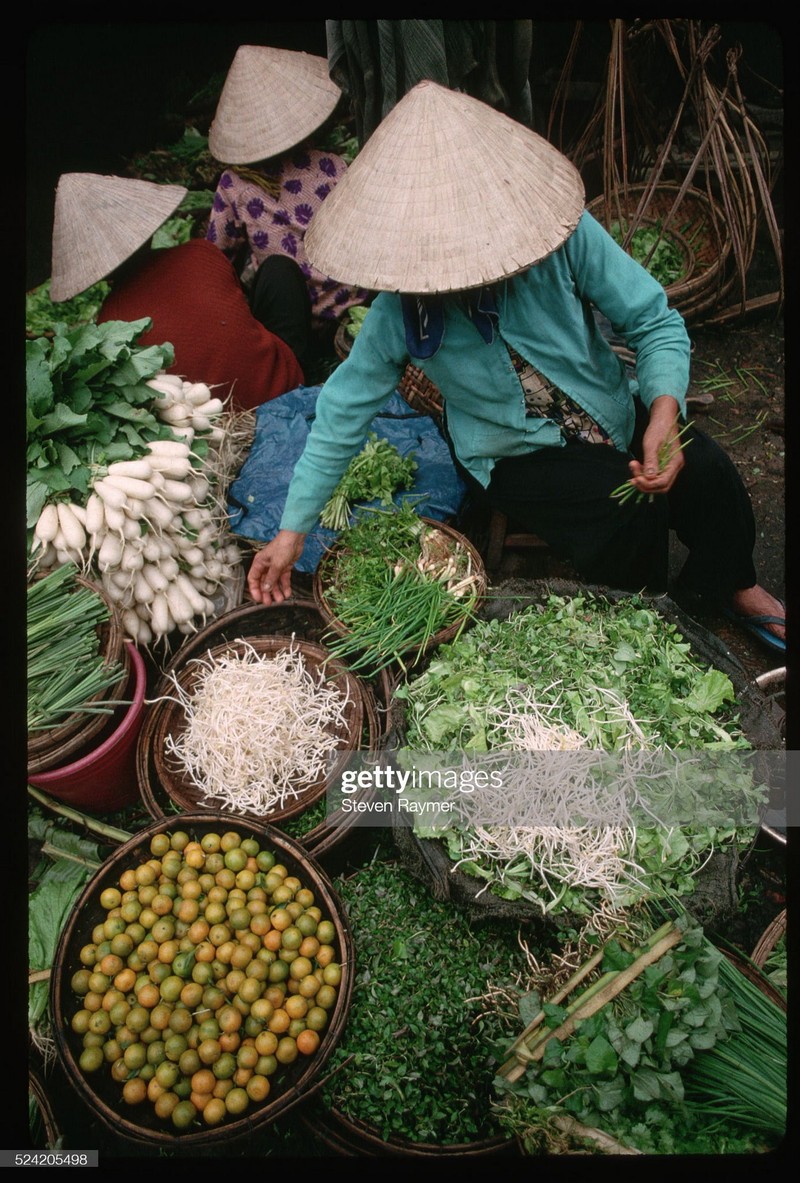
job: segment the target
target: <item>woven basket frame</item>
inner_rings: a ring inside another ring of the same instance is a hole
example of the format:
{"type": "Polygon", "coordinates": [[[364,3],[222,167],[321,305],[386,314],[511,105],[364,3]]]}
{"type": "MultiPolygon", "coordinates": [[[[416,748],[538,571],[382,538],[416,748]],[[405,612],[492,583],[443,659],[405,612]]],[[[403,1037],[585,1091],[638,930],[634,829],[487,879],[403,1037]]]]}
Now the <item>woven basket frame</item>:
{"type": "MultiPolygon", "coordinates": [[[[349,755],[360,747],[365,715],[365,698],[358,680],[344,665],[332,658],[325,647],[295,638],[273,636],[269,637],[244,637],[215,647],[207,651],[211,659],[244,650],[244,646],[252,646],[261,657],[271,657],[289,648],[299,652],[307,668],[315,674],[325,671],[325,680],[347,694],[348,703],[345,709],[345,726],[338,731],[339,748],[329,773],[319,777],[315,784],[303,789],[296,799],[263,815],[256,815],[250,811],[231,813],[231,817],[243,817],[255,822],[275,824],[300,814],[321,797],[335,778],[349,755]]],[[[168,735],[177,736],[185,723],[185,711],[177,701],[165,699],[156,704],[153,719],[148,718],[146,737],[152,744],[152,757],[156,778],[171,799],[181,810],[194,812],[206,808],[220,813],[219,806],[205,800],[200,792],[165,754],[165,743],[168,735]]],[[[184,691],[190,693],[197,679],[197,667],[186,662],[173,677],[184,691]]]]}

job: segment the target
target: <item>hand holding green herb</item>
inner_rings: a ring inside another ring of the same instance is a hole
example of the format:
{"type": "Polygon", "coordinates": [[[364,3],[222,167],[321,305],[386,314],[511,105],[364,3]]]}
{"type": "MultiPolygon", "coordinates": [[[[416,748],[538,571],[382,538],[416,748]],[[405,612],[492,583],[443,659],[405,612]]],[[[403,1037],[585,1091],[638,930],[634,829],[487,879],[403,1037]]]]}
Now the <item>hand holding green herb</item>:
{"type": "MultiPolygon", "coordinates": [[[[667,493],[683,463],[682,452],[691,440],[685,435],[691,425],[687,423],[677,430],[677,416],[672,422],[670,430],[663,436],[656,450],[656,463],[654,472],[648,462],[646,435],[644,445],[645,451],[643,462],[633,460],[630,465],[632,477],[614,489],[610,495],[622,504],[633,498],[640,502],[646,494],[652,502],[655,493],[667,493]],[[639,480],[659,481],[661,487],[654,487],[649,491],[639,487],[639,480]],[[672,472],[671,466],[677,457],[677,462],[672,472]]],[[[658,421],[651,421],[648,431],[654,426],[658,431],[658,421]]]]}

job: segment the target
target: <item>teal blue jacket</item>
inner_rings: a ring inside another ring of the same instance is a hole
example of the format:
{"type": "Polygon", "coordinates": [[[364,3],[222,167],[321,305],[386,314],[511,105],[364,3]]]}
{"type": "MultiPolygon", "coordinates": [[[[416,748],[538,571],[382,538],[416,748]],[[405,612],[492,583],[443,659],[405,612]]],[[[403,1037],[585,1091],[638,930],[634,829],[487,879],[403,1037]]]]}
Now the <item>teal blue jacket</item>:
{"type": "MultiPolygon", "coordinates": [[[[574,232],[559,249],[524,273],[495,285],[500,331],[486,344],[457,297],[445,299],[444,335],[438,351],[426,361],[413,360],[443,394],[448,432],[460,462],[485,488],[496,460],[565,442],[555,421],[526,416],[521,386],[509,357],[506,342],[604,427],[617,448],[627,450],[634,430],[634,393],[649,407],[656,396],[673,395],[684,415],[689,376],[690,344],[682,316],[668,305],[663,286],[625,252],[587,211],[574,232]],[[632,378],[597,326],[591,306],[598,308],[636,356],[636,379],[632,378]]],[[[396,389],[409,360],[400,294],[383,292],[376,296],[348,357],[325,382],[317,400],[316,417],[302,455],[295,468],[280,526],[301,533],[309,533],[352,457],[361,449],[371,421],[396,389]]]]}

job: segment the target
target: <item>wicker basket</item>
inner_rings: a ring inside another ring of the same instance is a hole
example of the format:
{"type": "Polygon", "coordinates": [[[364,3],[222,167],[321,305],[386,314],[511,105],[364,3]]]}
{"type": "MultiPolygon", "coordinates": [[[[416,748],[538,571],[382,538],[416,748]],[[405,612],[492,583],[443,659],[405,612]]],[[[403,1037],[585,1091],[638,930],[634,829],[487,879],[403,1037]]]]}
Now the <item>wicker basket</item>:
{"type": "Polygon", "coordinates": [[[334,1107],[327,1108],[316,1100],[299,1114],[300,1119],[307,1128],[338,1156],[396,1157],[404,1159],[455,1157],[468,1159],[504,1156],[518,1157],[518,1147],[514,1140],[501,1135],[468,1143],[438,1144],[412,1141],[394,1136],[384,1140],[377,1129],[357,1119],[347,1117],[334,1107]]]}
{"type": "MultiPolygon", "coordinates": [[[[68,763],[70,758],[99,737],[100,733],[110,726],[111,713],[100,711],[74,713],[61,724],[45,731],[28,733],[27,762],[28,775],[37,774],[68,763]]],[[[129,666],[125,644],[125,637],[118,610],[100,585],[80,575],[76,575],[75,582],[93,592],[106,605],[109,618],[97,626],[99,653],[107,667],[119,667],[120,675],[117,681],[97,692],[90,700],[93,705],[112,700],[126,684],[129,674],[129,666]]]]}
{"type": "MultiPolygon", "coordinates": [[[[329,603],[327,592],[337,563],[342,552],[342,540],[337,540],[322,556],[313,577],[313,592],[316,604],[330,629],[341,637],[347,636],[350,630],[336,615],[329,603]]],[[[483,560],[476,546],[464,535],[446,523],[425,517],[419,519],[428,526],[442,533],[452,547],[466,552],[469,556],[470,570],[476,577],[476,597],[470,611],[476,611],[485,596],[488,585],[488,578],[483,560]]],[[[426,653],[457,636],[468,619],[467,612],[461,618],[437,631],[426,644],[409,648],[402,655],[404,660],[414,663],[426,653]]]]}
{"type": "MultiPolygon", "coordinates": [[[[409,362],[397,387],[398,391],[411,408],[434,419],[437,423],[441,423],[443,412],[443,399],[437,386],[417,367],[409,362]]],[[[334,340],[334,348],[340,360],[345,360],[352,348],[353,340],[343,323],[337,330],[334,340]]]]}
{"type": "MultiPolygon", "coordinates": [[[[444,842],[434,838],[418,838],[406,815],[395,814],[392,819],[396,844],[405,866],[440,900],[449,900],[478,919],[495,917],[532,925],[538,929],[551,932],[580,923],[580,918],[567,913],[544,913],[534,902],[521,899],[505,899],[487,890],[485,882],[455,866],[444,842]]],[[[701,627],[665,596],[644,597],[652,609],[677,628],[691,645],[694,656],[707,665],[721,670],[731,679],[739,709],[739,725],[753,748],[769,752],[780,748],[780,738],[761,693],[748,679],[743,669],[718,639],[701,627]]],[[[484,606],[483,617],[500,620],[535,603],[543,603],[550,593],[568,598],[594,593],[613,602],[629,598],[629,593],[562,580],[511,580],[492,587],[492,598],[484,606]]],[[[738,906],[735,881],[738,858],[735,851],[717,850],[696,875],[691,907],[697,916],[711,921],[733,914],[738,906]]],[[[392,743],[404,746],[406,729],[404,705],[395,701],[392,707],[392,743]]]]}
{"type": "MultiPolygon", "coordinates": [[[[290,637],[261,637],[255,636],[224,643],[206,651],[210,659],[244,652],[246,647],[252,647],[260,657],[271,658],[290,649],[300,654],[307,669],[316,679],[319,675],[327,685],[338,688],[347,698],[343,723],[336,728],[337,755],[327,773],[320,775],[315,783],[299,790],[296,798],[283,806],[274,808],[265,814],[255,814],[252,810],[230,811],[231,816],[245,818],[254,824],[276,824],[298,815],[320,799],[341,770],[351,753],[360,748],[365,719],[364,694],[358,679],[342,664],[333,660],[324,646],[290,637]]],[[[219,814],[219,803],[208,802],[188,776],[166,752],[167,738],[177,739],[185,726],[185,709],[174,697],[167,697],[154,704],[153,713],[149,719],[145,742],[150,747],[157,780],[177,808],[184,812],[208,809],[219,814]]],[[[173,676],[183,691],[190,694],[198,678],[198,666],[186,662],[173,676]]]]}
{"type": "Polygon", "coordinates": [[[50,983],[50,1006],[59,1059],[81,1102],[108,1130],[124,1139],[167,1153],[198,1147],[219,1147],[223,1155],[231,1141],[251,1136],[314,1094],[322,1082],[323,1071],[345,1028],[355,972],[353,939],[345,912],[327,874],[303,848],[272,827],[236,821],[232,826],[230,815],[184,814],[152,824],[117,849],[88,882],[71,912],[56,949],[50,983]],[[229,1115],[218,1127],[197,1123],[182,1131],[157,1116],[149,1100],[137,1106],[127,1106],[121,1097],[122,1084],[114,1081],[108,1064],[91,1074],[84,1074],[79,1064],[83,1038],[72,1031],[71,1016],[81,1006],[71,987],[72,977],[82,965],[81,948],[92,939],[93,929],[108,916],[99,899],[104,889],[119,885],[120,874],[152,859],[150,843],[154,835],[182,831],[196,842],[209,833],[225,833],[233,830],[243,838],[256,838],[261,849],[270,849],[281,864],[311,890],[323,917],[333,921],[335,959],[341,967],[341,980],[317,1052],[281,1066],[270,1078],[271,1088],[266,1101],[252,1104],[242,1116],[229,1115]]]}
{"type": "Polygon", "coordinates": [[[61,1136],[42,1078],[35,1070],[28,1068],[28,1084],[30,1096],[35,1106],[36,1115],[41,1123],[41,1131],[31,1124],[31,1145],[44,1149],[55,1149],[60,1148],[61,1136]]]}
{"type": "Polygon", "coordinates": [[[751,956],[752,962],[762,970],[773,950],[786,932],[787,926],[787,909],[783,908],[764,931],[753,949],[751,956]]]}
{"type": "Polygon", "coordinates": [[[732,245],[723,211],[705,192],[689,187],[673,213],[673,207],[680,193],[680,186],[664,182],[655,189],[640,219],[635,218],[637,208],[645,192],[645,185],[631,185],[625,194],[614,195],[609,202],[602,195],[588,202],[587,208],[606,228],[621,216],[637,225],[641,221],[660,220],[667,231],[681,237],[688,245],[694,257],[693,265],[685,277],[665,288],[670,304],[679,311],[687,322],[695,322],[716,307],[733,286],[735,275],[728,266],[732,245]]]}

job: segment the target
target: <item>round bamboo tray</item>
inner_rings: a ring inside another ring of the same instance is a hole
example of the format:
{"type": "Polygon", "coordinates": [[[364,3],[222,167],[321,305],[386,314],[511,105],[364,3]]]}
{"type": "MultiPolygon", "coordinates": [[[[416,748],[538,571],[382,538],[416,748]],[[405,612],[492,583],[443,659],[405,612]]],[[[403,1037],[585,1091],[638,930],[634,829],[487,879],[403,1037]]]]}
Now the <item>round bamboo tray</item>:
{"type": "MultiPolygon", "coordinates": [[[[78,711],[69,716],[61,725],[39,732],[29,732],[27,742],[27,765],[28,775],[44,772],[67,763],[73,755],[93,741],[107,728],[112,717],[110,712],[97,711],[83,712],[78,711]]],[[[118,610],[100,585],[78,574],[74,582],[88,589],[102,600],[108,611],[108,618],[97,626],[98,651],[107,667],[119,667],[119,679],[95,694],[89,701],[91,705],[98,705],[113,699],[126,684],[130,673],[124,634],[118,610]]]]}
{"type": "Polygon", "coordinates": [[[680,235],[688,245],[694,257],[693,267],[686,277],[665,287],[670,304],[679,311],[687,322],[695,321],[716,306],[730,290],[736,278],[728,266],[732,245],[723,211],[704,191],[689,187],[672,213],[673,207],[680,194],[680,185],[663,182],[655,189],[639,220],[634,216],[646,189],[646,185],[632,185],[624,193],[614,194],[608,201],[602,195],[588,202],[587,209],[606,229],[619,217],[636,225],[641,221],[661,221],[667,231],[680,235]]]}
{"type": "MultiPolygon", "coordinates": [[[[334,660],[324,646],[290,637],[244,637],[214,647],[206,652],[211,661],[226,655],[242,654],[250,646],[262,658],[275,657],[290,649],[300,654],[305,666],[316,682],[319,676],[326,685],[336,687],[348,699],[343,711],[344,721],[332,732],[337,740],[336,754],[328,771],[320,775],[314,783],[296,788],[297,795],[285,804],[258,815],[251,809],[223,811],[230,816],[246,818],[252,822],[276,824],[294,817],[319,800],[341,771],[351,754],[360,748],[364,723],[364,696],[360,682],[343,664],[334,660]]],[[[154,707],[152,723],[146,734],[151,741],[154,765],[158,780],[176,807],[181,811],[210,810],[220,813],[220,804],[207,799],[166,749],[167,740],[179,738],[186,725],[186,711],[176,698],[162,698],[154,707]]],[[[198,666],[190,662],[181,666],[173,676],[181,690],[190,695],[199,678],[198,666]]]]}
{"type": "Polygon", "coordinates": [[[783,908],[764,931],[752,951],[751,958],[754,964],[763,969],[770,955],[777,944],[787,931],[787,909],[783,908]]]}
{"type": "Polygon", "coordinates": [[[32,1145],[40,1148],[53,1149],[59,1148],[61,1136],[52,1107],[48,1099],[42,1078],[37,1072],[29,1067],[28,1076],[29,1093],[35,1105],[37,1114],[41,1122],[41,1136],[38,1131],[31,1127],[32,1145]]]}
{"type": "Polygon", "coordinates": [[[56,949],[50,983],[50,1005],[59,1059],[81,1102],[111,1132],[127,1140],[167,1153],[198,1147],[219,1147],[223,1154],[230,1142],[252,1135],[313,1095],[321,1084],[323,1070],[342,1035],[347,1020],[355,972],[353,939],[346,914],[327,874],[303,848],[270,825],[255,826],[239,820],[232,826],[230,815],[184,814],[153,823],[116,850],[87,884],[71,912],[56,949]],[[152,859],[150,844],[153,835],[185,831],[191,840],[201,841],[205,834],[231,832],[258,840],[261,849],[270,849],[281,864],[311,890],[323,916],[333,922],[335,957],[342,971],[336,997],[317,1052],[281,1066],[270,1078],[271,1088],[266,1100],[252,1105],[242,1116],[229,1115],[219,1126],[204,1126],[200,1121],[181,1131],[157,1116],[150,1102],[128,1107],[122,1098],[122,1084],[114,1080],[107,1064],[94,1073],[84,1074],[79,1064],[83,1038],[72,1031],[70,1017],[81,1006],[70,985],[74,974],[82,965],[80,949],[92,939],[92,930],[108,916],[99,899],[105,888],[118,885],[122,872],[152,859]]]}
{"type": "MultiPolygon", "coordinates": [[[[335,575],[335,569],[343,550],[342,540],[338,539],[323,555],[313,576],[313,592],[316,603],[329,628],[341,637],[347,637],[350,631],[348,627],[336,614],[329,602],[329,589],[335,575]]],[[[470,572],[476,576],[475,596],[470,611],[475,611],[484,599],[488,585],[488,578],[482,556],[471,540],[446,523],[421,516],[422,523],[441,533],[449,546],[454,549],[460,549],[468,555],[470,572]]],[[[464,614],[452,623],[436,631],[426,643],[409,647],[400,654],[404,661],[414,663],[441,644],[450,641],[460,633],[469,617],[469,611],[465,610],[464,614]]]]}

